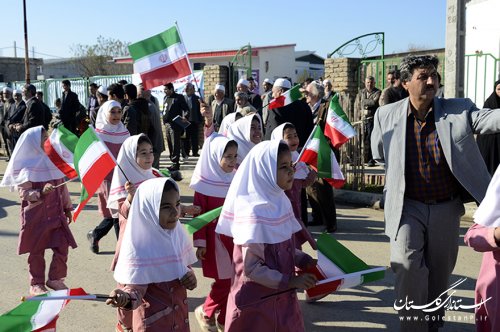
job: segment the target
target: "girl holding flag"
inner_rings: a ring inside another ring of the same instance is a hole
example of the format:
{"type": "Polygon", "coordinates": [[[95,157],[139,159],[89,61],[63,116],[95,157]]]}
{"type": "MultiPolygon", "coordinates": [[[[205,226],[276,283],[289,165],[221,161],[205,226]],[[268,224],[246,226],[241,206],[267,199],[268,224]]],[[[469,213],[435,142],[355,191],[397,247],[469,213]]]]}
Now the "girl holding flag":
{"type": "MultiPolygon", "coordinates": [[[[120,103],[113,100],[105,102],[100,108],[97,115],[95,132],[104,143],[112,154],[116,158],[123,143],[130,135],[121,120],[122,114],[122,109],[120,103]]],[[[99,248],[98,244],[99,240],[107,234],[112,227],[114,227],[117,239],[119,235],[119,221],[107,207],[107,203],[113,172],[110,172],[106,177],[100,187],[98,193],[98,205],[99,211],[104,218],[98,226],[87,234],[87,238],[91,245],[92,252],[99,253],[99,248]]]]}
{"type": "Polygon", "coordinates": [[[53,254],[49,269],[47,286],[55,290],[67,289],[64,281],[67,271],[68,248],[77,246],[69,228],[68,223],[72,221],[72,206],[68,190],[64,182],[64,174],[52,163],[43,150],[43,145],[48,136],[46,130],[41,126],[27,129],[20,137],[13,152],[0,186],[8,187],[12,190],[18,189],[21,200],[21,211],[20,216],[21,230],[19,236],[18,254],[29,253],[28,260],[28,265],[30,277],[30,295],[34,296],[48,292],[45,286],[45,249],[51,249],[53,254]]]}
{"type": "Polygon", "coordinates": [[[294,163],[295,173],[292,187],[288,190],[285,190],[285,194],[289,198],[292,205],[294,214],[300,224],[301,224],[302,230],[294,234],[296,247],[300,250],[303,243],[308,242],[314,250],[316,247],[316,241],[314,240],[301,219],[301,212],[302,208],[301,203],[301,190],[313,184],[317,177],[317,173],[314,171],[309,169],[305,163],[297,160],[299,156],[297,149],[299,145],[299,139],[294,125],[289,122],[285,122],[274,129],[271,135],[271,140],[285,141],[291,151],[292,159],[294,163]]]}
{"type": "Polygon", "coordinates": [[[173,328],[182,331],[189,331],[189,325],[186,289],[193,290],[196,286],[196,276],[189,266],[196,262],[196,257],[190,240],[184,228],[178,220],[180,212],[180,198],[178,186],[171,178],[148,179],[142,185],[138,187],[131,205],[128,222],[123,235],[122,245],[114,273],[115,280],[125,286],[111,291],[110,296],[106,303],[133,311],[133,322],[132,327],[134,331],[165,331],[173,328]]]}
{"type": "MultiPolygon", "coordinates": [[[[203,305],[198,306],[195,311],[196,317],[202,328],[212,331],[223,329],[225,319],[227,299],[229,292],[233,273],[232,262],[233,241],[230,237],[215,233],[217,222],[216,220],[193,234],[193,245],[197,247],[196,256],[202,262],[203,276],[215,279],[211,286],[211,289],[203,305]],[[217,311],[219,315],[215,320],[217,311]]],[[[201,213],[207,212],[223,205],[228,190],[235,173],[238,146],[236,142],[220,134],[214,133],[206,139],[202,153],[193,174],[190,186],[194,191],[194,205],[201,206],[201,213]]]]}
{"type": "Polygon", "coordinates": [[[229,189],[216,229],[217,233],[233,237],[234,241],[233,260],[235,272],[228,300],[225,332],[250,330],[257,331],[304,331],[304,324],[296,293],[297,288],[307,289],[315,285],[316,277],[308,273],[295,276],[295,266],[304,269],[312,267],[316,263],[311,257],[295,248],[293,234],[302,229],[293,214],[291,204],[283,191],[292,188],[294,171],[292,165],[291,154],[287,145],[277,140],[262,142],[252,149],[238,169],[229,189]]]}

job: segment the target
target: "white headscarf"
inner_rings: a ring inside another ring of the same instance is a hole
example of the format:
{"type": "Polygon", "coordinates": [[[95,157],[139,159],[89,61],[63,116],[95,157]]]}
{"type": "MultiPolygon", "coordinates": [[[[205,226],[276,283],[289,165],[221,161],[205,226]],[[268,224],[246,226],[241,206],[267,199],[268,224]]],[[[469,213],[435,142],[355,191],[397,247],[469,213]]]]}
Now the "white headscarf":
{"type": "Polygon", "coordinates": [[[95,127],[95,131],[104,142],[119,144],[123,143],[125,139],[130,136],[129,132],[121,121],[118,124],[114,125],[109,122],[108,117],[113,107],[119,107],[121,110],[121,106],[119,102],[113,100],[109,100],[102,105],[99,109],[96,118],[95,127]]]}
{"type": "Polygon", "coordinates": [[[237,112],[233,112],[231,113],[226,115],[223,119],[220,126],[218,133],[224,135],[226,137],[230,126],[235,122],[236,122],[236,118],[237,112]]]}
{"type": "Polygon", "coordinates": [[[171,281],[183,277],[188,271],[188,266],[197,261],[191,241],[185,229],[178,220],[175,229],[168,230],[161,227],[159,223],[159,214],[162,195],[166,181],[171,181],[178,190],[176,182],[169,178],[148,179],[138,188],[132,201],[127,224],[122,241],[119,257],[115,268],[114,275],[115,280],[122,284],[147,284],[171,281]]]}
{"type": "Polygon", "coordinates": [[[214,133],[206,139],[202,151],[201,155],[196,165],[191,179],[190,188],[204,195],[215,197],[225,198],[230,185],[236,171],[229,173],[224,172],[220,166],[220,162],[227,144],[231,140],[224,136],[214,133]]]}
{"type": "Polygon", "coordinates": [[[27,130],[22,134],[17,142],[2,180],[0,186],[9,187],[12,192],[16,186],[26,182],[45,182],[51,180],[64,178],[64,174],[52,163],[42,148],[41,143],[42,126],[37,126],[27,130]]]}
{"type": "Polygon", "coordinates": [[[235,122],[230,126],[227,133],[227,137],[234,140],[238,143],[238,154],[237,163],[241,164],[243,160],[249,152],[256,144],[250,141],[251,127],[252,120],[256,117],[260,123],[262,129],[262,122],[261,117],[257,114],[252,114],[247,116],[246,116],[235,122]]]}
{"type": "MultiPolygon", "coordinates": [[[[308,166],[303,162],[297,162],[298,156],[299,158],[299,154],[296,150],[291,152],[292,156],[292,161],[297,164],[295,166],[295,171],[294,178],[297,179],[306,179],[306,178],[310,171],[309,170],[308,166]]],[[[294,125],[289,122],[285,122],[274,129],[271,134],[271,140],[283,140],[284,132],[284,128],[287,124],[294,125]]]]}
{"type": "Polygon", "coordinates": [[[136,162],[136,158],[139,138],[146,135],[142,134],[128,137],[123,143],[118,154],[117,163],[122,168],[123,172],[116,165],[114,170],[110,190],[110,194],[107,203],[107,207],[112,209],[119,210],[118,201],[121,199],[126,198],[128,194],[125,188],[125,184],[127,181],[123,173],[124,172],[127,177],[136,187],[149,178],[162,177],[162,174],[157,170],[153,168],[146,170],[142,169],[136,162]]]}
{"type": "Polygon", "coordinates": [[[279,141],[264,141],[258,144],[250,152],[238,169],[230,186],[215,232],[233,237],[234,243],[240,245],[252,243],[260,243],[273,244],[282,242],[291,238],[292,234],[302,229],[295,217],[290,201],[281,188],[277,185],[277,165],[279,141]]]}
{"type": "Polygon", "coordinates": [[[496,227],[500,226],[500,167],[497,168],[490,182],[488,187],[484,198],[474,214],[474,222],[481,225],[488,227],[496,227]]]}

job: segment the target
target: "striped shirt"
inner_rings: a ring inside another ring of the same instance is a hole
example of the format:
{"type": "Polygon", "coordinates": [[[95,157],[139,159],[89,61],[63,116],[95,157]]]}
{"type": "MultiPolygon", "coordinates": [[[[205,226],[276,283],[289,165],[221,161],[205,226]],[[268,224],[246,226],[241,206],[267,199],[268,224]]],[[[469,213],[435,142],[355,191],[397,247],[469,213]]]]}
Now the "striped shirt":
{"type": "Polygon", "coordinates": [[[431,204],[452,199],[458,192],[459,185],[456,179],[450,170],[445,158],[436,128],[434,116],[434,112],[431,108],[426,115],[424,121],[419,121],[409,107],[407,121],[406,144],[405,173],[406,188],[405,191],[405,197],[426,203],[431,204]]]}

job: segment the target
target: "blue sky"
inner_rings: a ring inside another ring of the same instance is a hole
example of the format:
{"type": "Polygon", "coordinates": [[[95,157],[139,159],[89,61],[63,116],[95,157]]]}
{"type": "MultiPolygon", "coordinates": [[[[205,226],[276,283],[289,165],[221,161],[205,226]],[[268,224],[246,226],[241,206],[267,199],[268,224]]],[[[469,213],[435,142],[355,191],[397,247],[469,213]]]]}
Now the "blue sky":
{"type": "MultiPolygon", "coordinates": [[[[261,46],[296,43],[296,50],[314,50],[319,55],[324,57],[343,43],[357,36],[373,32],[385,32],[385,54],[407,50],[409,45],[430,48],[443,48],[445,43],[446,0],[425,0],[415,1],[395,0],[299,1],[240,1],[214,0],[210,1],[126,0],[113,1],[77,0],[27,0],[29,48],[35,47],[36,56],[47,58],[43,53],[60,57],[72,56],[70,46],[77,44],[94,44],[98,36],[132,42],[141,40],[163,31],[177,22],[188,51],[202,51],[224,49],[237,49],[248,43],[255,46],[261,46]]],[[[22,1],[18,0],[3,6],[0,28],[3,33],[0,43],[0,56],[13,56],[13,42],[17,41],[17,47],[24,48],[23,30],[22,1]]],[[[23,56],[24,51],[18,49],[18,56],[23,56]]]]}

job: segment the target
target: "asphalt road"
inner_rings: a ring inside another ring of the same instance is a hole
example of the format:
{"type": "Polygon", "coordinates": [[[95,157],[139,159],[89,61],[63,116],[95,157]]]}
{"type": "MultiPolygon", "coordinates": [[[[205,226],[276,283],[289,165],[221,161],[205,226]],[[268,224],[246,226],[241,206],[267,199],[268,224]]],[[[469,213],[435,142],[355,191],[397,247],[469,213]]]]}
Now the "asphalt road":
{"type": "MultiPolygon", "coordinates": [[[[393,307],[393,273],[388,269],[385,279],[369,284],[335,293],[314,304],[305,303],[303,294],[298,294],[307,331],[378,331],[383,330],[394,331],[398,329],[398,317],[393,307]]],[[[116,239],[112,230],[100,243],[101,252],[97,256],[90,251],[86,233],[100,222],[101,218],[97,210],[97,200],[93,197],[77,221],[71,227],[79,247],[70,251],[68,263],[69,271],[66,282],[71,288],[81,287],[90,293],[109,293],[116,285],[109,268],[114,252],[116,239]]],[[[27,255],[20,256],[16,254],[19,226],[19,200],[16,192],[11,193],[5,188],[0,188],[0,285],[1,298],[0,305],[0,313],[4,313],[19,304],[21,296],[28,295],[29,286],[27,264],[27,255]]],[[[337,207],[338,219],[338,231],[332,235],[371,266],[389,266],[389,249],[388,240],[383,233],[383,212],[365,207],[342,205],[337,207]]],[[[58,331],[113,331],[116,322],[114,309],[99,302],[85,301],[72,301],[63,311],[58,322],[58,331]]],[[[463,220],[461,226],[459,242],[460,246],[458,259],[451,283],[463,277],[468,279],[458,287],[454,296],[461,299],[463,304],[474,304],[474,287],[482,256],[463,244],[463,236],[470,225],[470,221],[463,220]]],[[[194,308],[203,302],[212,281],[202,276],[200,265],[193,266],[198,279],[198,288],[188,293],[191,331],[200,331],[193,314],[194,308]]],[[[451,321],[446,323],[444,331],[474,331],[472,310],[447,312],[451,321]]],[[[193,192],[188,187],[190,176],[196,160],[190,159],[181,168],[185,179],[180,183],[182,202],[191,203],[193,192]]],[[[76,182],[68,184],[72,200],[75,204],[78,199],[80,184],[76,182]]],[[[315,238],[323,231],[322,226],[310,227],[315,238]]],[[[0,157],[0,173],[2,176],[7,164],[3,157],[0,157]]],[[[310,247],[305,247],[305,252],[317,257],[310,247]]],[[[162,167],[166,166],[166,156],[162,155],[162,167]]],[[[50,259],[48,250],[45,258],[50,259]]]]}

